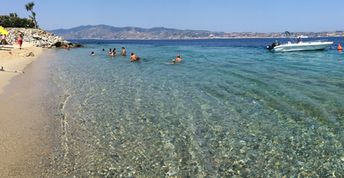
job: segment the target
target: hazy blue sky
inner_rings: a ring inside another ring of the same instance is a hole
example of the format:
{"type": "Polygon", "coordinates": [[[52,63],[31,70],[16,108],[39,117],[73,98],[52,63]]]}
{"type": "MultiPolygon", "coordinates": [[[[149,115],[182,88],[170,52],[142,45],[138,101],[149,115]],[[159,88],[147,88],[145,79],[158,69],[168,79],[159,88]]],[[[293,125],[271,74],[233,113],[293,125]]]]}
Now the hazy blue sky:
{"type": "MultiPolygon", "coordinates": [[[[92,24],[90,25],[104,24],[123,27],[124,26],[153,27],[167,27],[183,29],[196,29],[231,32],[279,32],[288,30],[291,31],[323,31],[344,30],[344,24],[343,20],[344,12],[344,0],[235,0],[120,0],[60,0],[56,1],[50,0],[35,0],[36,6],[35,8],[40,26],[46,29],[67,28],[83,25],[92,24]]],[[[16,12],[21,16],[27,16],[24,6],[29,0],[2,0],[0,7],[0,14],[7,14],[10,12],[16,12]]]]}

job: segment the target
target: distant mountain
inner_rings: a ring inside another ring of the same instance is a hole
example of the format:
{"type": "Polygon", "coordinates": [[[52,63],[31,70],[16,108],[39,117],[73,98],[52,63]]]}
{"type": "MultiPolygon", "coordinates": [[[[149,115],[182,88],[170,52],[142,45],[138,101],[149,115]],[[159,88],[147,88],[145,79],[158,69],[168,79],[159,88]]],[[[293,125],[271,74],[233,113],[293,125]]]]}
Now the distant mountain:
{"type": "Polygon", "coordinates": [[[226,33],[220,32],[213,32],[201,30],[181,30],[169,28],[159,27],[149,29],[136,27],[116,27],[105,25],[96,25],[94,26],[90,25],[85,26],[81,26],[69,29],[62,29],[52,30],[52,32],[67,39],[110,39],[108,40],[115,39],[191,39],[210,38],[216,36],[222,36],[226,33]]]}
{"type": "MultiPolygon", "coordinates": [[[[200,39],[223,38],[276,38],[285,37],[284,33],[265,33],[243,32],[235,32],[231,33],[219,32],[214,32],[202,30],[182,30],[169,28],[159,27],[153,28],[125,27],[116,27],[105,25],[88,25],[86,26],[81,26],[69,29],[64,29],[50,30],[54,33],[67,39],[100,39],[104,40],[125,39],[200,39]]],[[[299,36],[301,35],[311,37],[331,37],[344,36],[344,31],[337,31],[335,32],[300,32],[294,33],[295,36],[299,36]]]]}

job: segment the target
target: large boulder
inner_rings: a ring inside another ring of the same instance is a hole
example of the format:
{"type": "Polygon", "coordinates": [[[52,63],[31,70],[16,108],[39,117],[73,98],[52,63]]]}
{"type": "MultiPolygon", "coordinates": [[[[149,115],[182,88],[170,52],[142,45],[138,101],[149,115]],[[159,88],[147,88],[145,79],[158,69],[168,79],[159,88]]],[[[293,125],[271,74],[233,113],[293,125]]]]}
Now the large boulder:
{"type": "Polygon", "coordinates": [[[82,45],[78,44],[77,46],[70,42],[65,40],[61,37],[57,36],[54,34],[40,29],[24,28],[8,28],[9,34],[7,38],[7,41],[12,44],[16,43],[17,35],[18,37],[19,32],[23,33],[24,37],[23,38],[24,42],[27,42],[33,44],[34,46],[46,48],[50,48],[54,47],[61,48],[59,47],[67,48],[82,47],[82,45]]]}

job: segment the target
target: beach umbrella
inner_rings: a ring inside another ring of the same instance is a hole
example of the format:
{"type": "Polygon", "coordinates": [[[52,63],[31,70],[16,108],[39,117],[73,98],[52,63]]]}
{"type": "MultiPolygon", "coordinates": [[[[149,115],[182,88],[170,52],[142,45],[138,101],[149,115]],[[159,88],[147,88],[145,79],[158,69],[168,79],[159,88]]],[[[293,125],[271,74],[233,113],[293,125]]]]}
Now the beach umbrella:
{"type": "Polygon", "coordinates": [[[8,32],[4,27],[0,26],[0,34],[8,35],[8,32]]]}

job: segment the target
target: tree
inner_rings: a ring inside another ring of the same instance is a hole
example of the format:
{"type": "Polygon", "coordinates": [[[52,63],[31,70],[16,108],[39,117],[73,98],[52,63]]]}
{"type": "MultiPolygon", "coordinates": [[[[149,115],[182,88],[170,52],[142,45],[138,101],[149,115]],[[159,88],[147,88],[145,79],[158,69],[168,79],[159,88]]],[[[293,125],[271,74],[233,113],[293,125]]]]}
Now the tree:
{"type": "Polygon", "coordinates": [[[11,13],[8,15],[4,15],[0,16],[0,26],[7,27],[27,28],[34,28],[35,26],[32,20],[32,19],[25,18],[21,18],[15,13],[11,13]]]}
{"type": "Polygon", "coordinates": [[[29,3],[25,5],[26,10],[29,12],[31,12],[32,15],[29,16],[31,20],[32,20],[34,24],[34,28],[38,28],[38,26],[36,18],[36,14],[33,10],[34,4],[35,6],[34,2],[29,2],[29,3]]]}
{"type": "Polygon", "coordinates": [[[8,15],[12,18],[18,18],[18,17],[17,13],[11,13],[8,15]]]}

